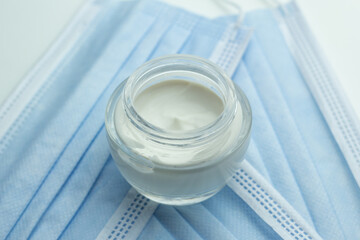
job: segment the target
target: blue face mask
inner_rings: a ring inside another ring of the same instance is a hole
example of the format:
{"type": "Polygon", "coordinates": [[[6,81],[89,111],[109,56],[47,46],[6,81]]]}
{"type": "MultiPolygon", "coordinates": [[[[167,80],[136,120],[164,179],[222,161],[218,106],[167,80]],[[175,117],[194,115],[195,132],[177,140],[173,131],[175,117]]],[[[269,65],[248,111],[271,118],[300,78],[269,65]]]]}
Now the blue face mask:
{"type": "MultiPolygon", "coordinates": [[[[1,159],[5,159],[0,170],[1,187],[0,192],[0,238],[19,239],[30,237],[37,239],[95,239],[121,203],[120,213],[104,236],[131,238],[132,234],[131,224],[141,226],[139,239],[222,239],[279,239],[279,235],[270,227],[230,188],[226,187],[217,195],[201,204],[185,207],[158,206],[136,195],[119,173],[109,154],[103,122],[106,103],[114,88],[137,67],[147,60],[164,54],[185,53],[215,59],[214,51],[221,41],[228,43],[225,30],[235,21],[232,17],[208,20],[158,2],[124,3],[110,2],[93,3],[90,8],[97,12],[91,20],[90,27],[86,29],[47,80],[0,140],[1,159]],[[136,204],[129,212],[123,206],[129,206],[136,200],[143,208],[138,218],[126,222],[136,204]],[[147,209],[153,209],[154,215],[146,214],[147,209]],[[123,224],[127,224],[124,230],[120,231],[123,224]]],[[[232,78],[247,94],[253,110],[253,137],[247,155],[247,160],[294,208],[321,236],[327,239],[359,238],[360,212],[360,193],[343,157],[287,47],[274,15],[269,9],[249,13],[243,23],[255,30],[242,62],[237,66],[232,78]]],[[[232,41],[245,42],[248,32],[240,29],[232,41]]],[[[235,67],[220,63],[231,72],[235,67]]],[[[240,56],[243,49],[239,48],[232,51],[240,56]]],[[[238,182],[234,180],[233,189],[238,182]]]]}

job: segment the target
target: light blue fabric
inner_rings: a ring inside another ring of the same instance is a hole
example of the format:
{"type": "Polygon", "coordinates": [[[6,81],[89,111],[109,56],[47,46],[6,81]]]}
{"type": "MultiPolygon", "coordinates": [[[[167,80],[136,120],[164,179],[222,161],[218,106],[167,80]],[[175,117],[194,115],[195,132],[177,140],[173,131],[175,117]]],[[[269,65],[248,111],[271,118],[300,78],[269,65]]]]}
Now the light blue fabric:
{"type": "Polygon", "coordinates": [[[300,189],[317,231],[326,239],[341,239],[345,237],[352,240],[355,236],[360,237],[360,229],[355,226],[360,226],[360,192],[344,158],[337,145],[319,109],[296,66],[280,32],[275,19],[271,12],[260,12],[249,15],[247,23],[256,27],[255,35],[245,58],[245,65],[264,108],[275,131],[279,142],[287,158],[300,189]]]}
{"type": "MultiPolygon", "coordinates": [[[[14,137],[7,143],[5,151],[1,153],[0,182],[0,238],[19,239],[30,237],[36,239],[95,239],[122,200],[130,187],[120,174],[110,156],[104,130],[104,114],[107,101],[114,88],[137,67],[147,60],[164,54],[177,53],[187,53],[209,58],[225,29],[235,18],[229,17],[210,20],[158,2],[129,2],[108,1],[103,3],[103,9],[90,28],[54,73],[49,80],[50,84],[37,103],[29,104],[31,110],[14,137]]],[[[252,139],[247,155],[249,161],[294,207],[325,239],[360,239],[360,193],[343,157],[291,56],[271,10],[259,10],[247,14],[244,24],[254,28],[254,35],[243,59],[232,78],[246,92],[253,110],[253,130],[252,139]]],[[[159,206],[141,234],[139,239],[280,239],[277,234],[229,188],[225,187],[220,193],[203,203],[187,207],[159,206]]],[[[5,144],[4,139],[0,139],[0,144],[5,144]]]]}

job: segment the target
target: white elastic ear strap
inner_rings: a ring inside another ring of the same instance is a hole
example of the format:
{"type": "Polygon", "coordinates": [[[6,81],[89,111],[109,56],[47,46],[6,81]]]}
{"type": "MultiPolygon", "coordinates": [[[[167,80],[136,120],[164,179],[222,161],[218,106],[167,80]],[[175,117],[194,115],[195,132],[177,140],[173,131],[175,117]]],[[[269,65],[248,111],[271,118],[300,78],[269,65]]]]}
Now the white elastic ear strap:
{"type": "Polygon", "coordinates": [[[215,63],[220,66],[228,73],[232,73],[235,71],[238,64],[249,42],[251,36],[252,30],[247,30],[241,29],[234,23],[229,26],[225,31],[220,40],[213,51],[211,56],[209,60],[215,63]]]}
{"type": "Polygon", "coordinates": [[[250,163],[244,160],[239,171],[237,171],[228,185],[239,196],[270,226],[284,239],[322,239],[319,235],[279,193],[252,167],[250,163]]]}
{"type": "MultiPolygon", "coordinates": [[[[284,239],[322,239],[319,235],[273,187],[244,159],[242,167],[231,180],[228,185],[238,195],[268,224],[284,239]]],[[[143,228],[155,210],[158,204],[141,197],[142,203],[137,203],[141,196],[135,193],[135,190],[131,189],[119,207],[101,232],[97,238],[98,240],[109,239],[134,239],[142,232],[143,228]],[[135,220],[134,214],[130,217],[127,213],[132,212],[136,213],[136,204],[138,204],[141,211],[135,220]],[[148,204],[144,205],[145,201],[148,204]]],[[[223,37],[215,48],[210,59],[219,65],[231,76],[239,63],[250,38],[251,30],[239,38],[233,38],[241,31],[245,31],[231,25],[224,33],[223,37]]]]}
{"type": "Polygon", "coordinates": [[[152,201],[137,193],[135,189],[131,188],[118,208],[102,230],[96,239],[102,240],[109,239],[136,239],[143,229],[155,210],[158,204],[152,201]]]}
{"type": "Polygon", "coordinates": [[[236,9],[238,13],[238,18],[236,22],[234,23],[236,27],[240,27],[243,20],[244,14],[242,9],[240,5],[237,3],[231,0],[223,0],[219,1],[220,3],[221,4],[227,4],[232,7],[236,9]]]}

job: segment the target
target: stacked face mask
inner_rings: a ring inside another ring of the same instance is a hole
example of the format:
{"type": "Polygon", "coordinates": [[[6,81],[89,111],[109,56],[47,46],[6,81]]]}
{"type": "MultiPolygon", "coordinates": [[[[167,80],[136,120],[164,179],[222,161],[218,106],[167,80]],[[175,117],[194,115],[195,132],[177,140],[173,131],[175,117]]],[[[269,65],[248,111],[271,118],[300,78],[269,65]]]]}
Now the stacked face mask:
{"type": "MultiPolygon", "coordinates": [[[[130,186],[121,176],[110,155],[104,127],[104,113],[107,102],[113,90],[138,67],[146,61],[165,54],[184,53],[210,58],[229,27],[235,21],[235,17],[226,17],[210,20],[159,2],[146,1],[140,2],[93,1],[90,8],[94,16],[85,22],[86,26],[70,49],[61,59],[16,118],[4,132],[0,140],[0,239],[7,239],[95,239],[121,203],[126,200],[128,192],[138,201],[142,201],[144,210],[149,206],[156,206],[130,191],[130,186]]],[[[287,46],[275,16],[271,10],[260,10],[246,14],[243,26],[255,30],[242,60],[237,66],[232,78],[244,91],[248,97],[253,111],[253,123],[252,140],[246,157],[248,161],[294,208],[324,239],[360,239],[360,191],[337,144],[332,135],[287,46]]],[[[133,217],[134,221],[144,221],[138,239],[280,239],[279,235],[268,225],[229,187],[225,187],[221,192],[203,203],[184,207],[158,206],[148,221],[133,217]]],[[[0,124],[4,122],[14,103],[0,113],[0,124]]],[[[114,233],[109,232],[110,239],[125,239],[131,235],[117,238],[115,225],[114,233]]],[[[239,41],[246,41],[242,37],[238,36],[239,41]]]]}

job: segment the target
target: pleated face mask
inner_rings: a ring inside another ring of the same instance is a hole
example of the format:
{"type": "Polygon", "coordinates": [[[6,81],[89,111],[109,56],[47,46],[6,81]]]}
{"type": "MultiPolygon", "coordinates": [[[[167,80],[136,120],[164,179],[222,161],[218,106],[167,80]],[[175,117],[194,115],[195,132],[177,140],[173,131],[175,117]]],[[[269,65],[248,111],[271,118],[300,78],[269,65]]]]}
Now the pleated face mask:
{"type": "MultiPolygon", "coordinates": [[[[235,17],[226,17],[210,20],[158,2],[144,1],[140,2],[94,1],[86,5],[74,22],[4,106],[0,113],[0,212],[0,239],[135,239],[320,239],[360,239],[360,192],[347,162],[351,160],[344,152],[344,147],[333,133],[334,125],[328,124],[326,112],[318,103],[322,95],[315,95],[310,82],[315,80],[305,60],[307,55],[299,54],[288,46],[294,31],[301,35],[301,28],[293,28],[300,18],[293,2],[277,11],[261,10],[248,13],[240,27],[235,17]],[[144,62],[158,56],[175,53],[185,53],[207,58],[222,66],[247,95],[253,111],[252,139],[244,162],[238,172],[223,190],[205,202],[191,206],[175,207],[157,204],[141,196],[124,180],[111,158],[104,127],[104,114],[107,101],[116,87],[144,62]]],[[[308,38],[296,36],[302,40],[300,47],[308,38]]]]}

